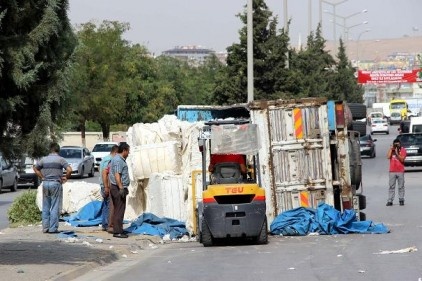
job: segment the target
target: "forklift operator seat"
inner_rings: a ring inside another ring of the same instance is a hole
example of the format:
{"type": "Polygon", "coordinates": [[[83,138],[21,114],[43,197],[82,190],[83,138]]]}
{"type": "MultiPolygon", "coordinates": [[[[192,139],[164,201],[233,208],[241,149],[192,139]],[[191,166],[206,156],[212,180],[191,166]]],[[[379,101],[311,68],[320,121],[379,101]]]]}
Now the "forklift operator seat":
{"type": "Polygon", "coordinates": [[[212,182],[217,184],[230,183],[241,183],[243,178],[240,169],[240,164],[235,162],[223,162],[215,165],[214,171],[212,175],[212,182]]]}

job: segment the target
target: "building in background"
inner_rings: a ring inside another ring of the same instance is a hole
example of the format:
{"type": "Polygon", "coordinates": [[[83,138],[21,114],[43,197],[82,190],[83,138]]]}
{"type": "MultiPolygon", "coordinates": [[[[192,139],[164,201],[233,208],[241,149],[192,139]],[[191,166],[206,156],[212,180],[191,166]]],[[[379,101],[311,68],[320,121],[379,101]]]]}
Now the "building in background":
{"type": "Polygon", "coordinates": [[[205,48],[201,46],[195,45],[189,45],[187,46],[177,46],[172,49],[162,52],[162,55],[177,58],[186,61],[192,65],[200,65],[204,63],[209,56],[214,55],[221,61],[224,59],[224,64],[226,56],[222,55],[221,53],[217,53],[213,50],[205,48]]]}

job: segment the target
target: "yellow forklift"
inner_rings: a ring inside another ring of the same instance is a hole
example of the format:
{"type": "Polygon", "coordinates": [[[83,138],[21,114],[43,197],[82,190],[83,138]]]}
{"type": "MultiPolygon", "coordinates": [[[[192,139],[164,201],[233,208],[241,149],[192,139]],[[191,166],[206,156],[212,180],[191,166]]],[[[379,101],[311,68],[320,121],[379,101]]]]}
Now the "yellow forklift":
{"type": "Polygon", "coordinates": [[[266,244],[268,240],[267,235],[267,224],[265,190],[261,186],[261,181],[258,177],[259,160],[258,156],[259,146],[259,136],[256,124],[251,124],[248,119],[237,120],[207,121],[200,133],[198,142],[202,155],[202,180],[203,186],[202,199],[198,201],[197,212],[199,235],[199,240],[205,247],[214,245],[218,240],[237,239],[244,239],[257,244],[266,244]],[[240,155],[244,157],[247,169],[246,175],[241,173],[239,163],[231,162],[216,163],[212,173],[207,172],[211,155],[221,155],[240,155]]]}

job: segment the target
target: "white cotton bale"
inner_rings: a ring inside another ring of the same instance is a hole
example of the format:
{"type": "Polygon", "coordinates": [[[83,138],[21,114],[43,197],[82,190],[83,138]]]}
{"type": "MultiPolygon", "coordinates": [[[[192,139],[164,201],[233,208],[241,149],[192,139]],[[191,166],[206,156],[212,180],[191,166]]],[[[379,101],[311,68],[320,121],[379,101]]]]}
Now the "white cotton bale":
{"type": "MultiPolygon", "coordinates": [[[[76,212],[80,210],[84,206],[90,202],[97,200],[103,200],[100,191],[100,185],[98,184],[81,181],[69,181],[63,185],[63,199],[62,203],[61,214],[68,214],[76,212]]],[[[42,210],[42,184],[38,187],[37,194],[37,205],[40,210],[42,210]]]]}
{"type": "Polygon", "coordinates": [[[134,147],[131,151],[128,160],[133,178],[135,180],[141,180],[147,178],[149,178],[152,173],[168,172],[172,172],[179,175],[181,171],[181,156],[178,142],[174,141],[167,142],[143,145],[134,147]]]}
{"type": "Polygon", "coordinates": [[[188,200],[187,190],[183,186],[183,177],[179,175],[161,174],[153,173],[150,178],[146,191],[146,211],[154,214],[160,217],[166,217],[186,222],[188,209],[191,205],[187,206],[187,198],[188,200]]]}

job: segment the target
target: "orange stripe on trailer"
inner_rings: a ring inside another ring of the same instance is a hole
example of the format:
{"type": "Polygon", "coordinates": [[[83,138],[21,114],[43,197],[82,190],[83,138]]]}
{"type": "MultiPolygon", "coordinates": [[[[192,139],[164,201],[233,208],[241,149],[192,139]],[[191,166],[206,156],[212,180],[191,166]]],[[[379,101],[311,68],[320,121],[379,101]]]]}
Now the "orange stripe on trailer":
{"type": "Polygon", "coordinates": [[[301,193],[300,191],[300,205],[303,207],[309,207],[309,193],[307,192],[302,191],[301,193]]]}
{"type": "Polygon", "coordinates": [[[295,108],[294,110],[293,108],[294,123],[295,135],[297,139],[302,139],[303,137],[302,115],[301,110],[300,108],[295,108]]]}

